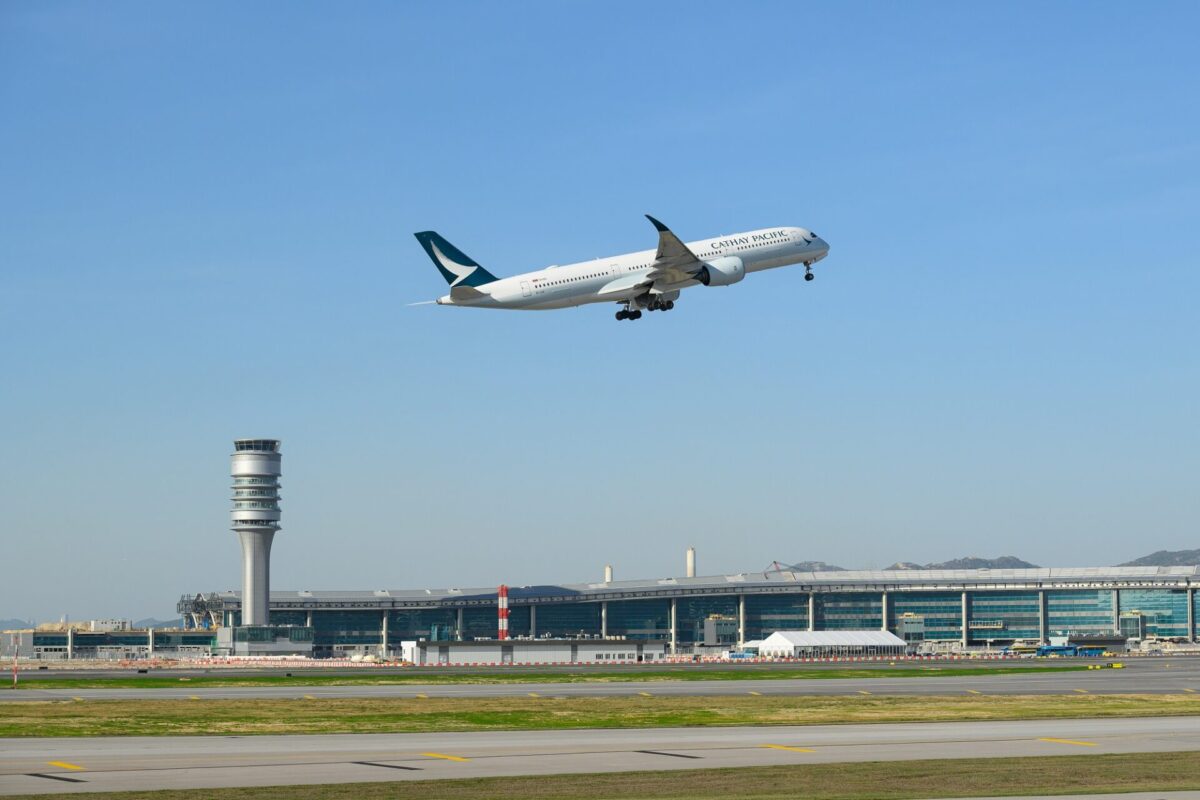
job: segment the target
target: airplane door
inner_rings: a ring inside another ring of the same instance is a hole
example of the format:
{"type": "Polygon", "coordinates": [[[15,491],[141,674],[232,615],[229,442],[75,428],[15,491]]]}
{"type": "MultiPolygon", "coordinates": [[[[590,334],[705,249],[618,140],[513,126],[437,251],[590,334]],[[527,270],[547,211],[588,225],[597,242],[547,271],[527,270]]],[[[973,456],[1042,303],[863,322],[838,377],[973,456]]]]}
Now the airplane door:
{"type": "Polygon", "coordinates": [[[530,297],[532,292],[530,285],[528,281],[521,281],[521,289],[523,297],[530,297]]]}

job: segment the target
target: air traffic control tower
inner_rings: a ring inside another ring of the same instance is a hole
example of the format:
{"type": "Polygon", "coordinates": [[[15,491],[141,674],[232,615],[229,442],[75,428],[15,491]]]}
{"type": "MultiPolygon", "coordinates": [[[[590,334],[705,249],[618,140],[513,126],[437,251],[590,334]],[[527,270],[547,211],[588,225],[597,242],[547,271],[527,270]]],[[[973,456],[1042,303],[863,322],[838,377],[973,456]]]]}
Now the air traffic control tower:
{"type": "Polygon", "coordinates": [[[280,441],[275,439],[236,439],[231,460],[231,472],[233,484],[232,528],[241,540],[243,580],[241,625],[246,626],[264,626],[269,624],[270,552],[274,535],[280,528],[279,496],[281,469],[280,441]]]}

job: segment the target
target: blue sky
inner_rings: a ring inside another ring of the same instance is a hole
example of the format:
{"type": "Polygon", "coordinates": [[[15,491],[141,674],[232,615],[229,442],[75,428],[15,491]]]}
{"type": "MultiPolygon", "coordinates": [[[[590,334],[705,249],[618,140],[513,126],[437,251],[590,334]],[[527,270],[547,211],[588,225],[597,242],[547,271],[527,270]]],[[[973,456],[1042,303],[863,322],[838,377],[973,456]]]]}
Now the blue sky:
{"type": "Polygon", "coordinates": [[[284,524],[273,559],[275,588],[365,588],[539,583],[596,579],[607,562],[624,578],[678,574],[693,544],[703,573],[761,569],[773,560],[818,559],[857,567],[1007,553],[1048,565],[1104,564],[1198,543],[1197,230],[1200,195],[1200,62],[1195,4],[829,4],[350,4],[8,3],[0,9],[0,405],[6,445],[0,466],[4,550],[0,617],[166,616],[180,593],[237,587],[239,548],[228,528],[228,453],[238,435],[284,439],[284,524]],[[433,227],[497,275],[652,247],[647,212],[689,239],[772,225],[810,226],[833,245],[812,284],[796,269],[757,275],[734,288],[690,290],[672,313],[618,325],[603,306],[536,315],[405,306],[445,291],[411,232],[433,227]]]}

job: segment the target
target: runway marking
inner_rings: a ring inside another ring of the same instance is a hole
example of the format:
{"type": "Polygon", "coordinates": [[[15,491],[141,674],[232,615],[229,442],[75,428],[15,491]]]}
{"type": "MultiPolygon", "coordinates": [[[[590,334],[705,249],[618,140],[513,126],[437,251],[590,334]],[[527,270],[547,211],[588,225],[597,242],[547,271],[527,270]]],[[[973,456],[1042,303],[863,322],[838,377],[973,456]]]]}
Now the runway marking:
{"type": "Polygon", "coordinates": [[[869,695],[872,693],[866,690],[858,690],[858,693],[864,695],[869,695]]]}
{"type": "Polygon", "coordinates": [[[763,748],[796,752],[811,753],[816,751],[812,749],[774,744],[763,744],[763,748]]]}
{"type": "Polygon", "coordinates": [[[194,695],[189,697],[190,700],[197,701],[201,699],[199,696],[194,696],[194,695]]]}
{"type": "Polygon", "coordinates": [[[528,696],[532,698],[539,698],[540,696],[538,693],[534,692],[530,692],[529,691],[528,696]]]}
{"type": "Polygon", "coordinates": [[[1183,691],[1189,693],[1196,693],[1197,691],[1196,689],[1188,688],[1184,688],[1183,691]]]}
{"type": "Polygon", "coordinates": [[[428,695],[424,693],[419,693],[415,695],[417,699],[428,699],[428,695]]]}
{"type": "Polygon", "coordinates": [[[1085,694],[1090,693],[1085,689],[1077,688],[1072,690],[1077,693],[1085,694]]]}
{"type": "Polygon", "coordinates": [[[87,782],[83,779],[57,775],[38,773],[26,773],[27,776],[36,777],[66,782],[78,783],[87,782]]]}
{"type": "Polygon", "coordinates": [[[762,696],[762,693],[757,691],[751,691],[747,693],[753,696],[762,696]]]}
{"type": "Polygon", "coordinates": [[[966,690],[969,694],[979,695],[983,693],[977,690],[966,690]]]}
{"type": "Polygon", "coordinates": [[[470,760],[469,758],[445,754],[430,752],[425,752],[420,755],[432,758],[448,760],[458,762],[466,762],[470,760]]]}
{"type": "Polygon", "coordinates": [[[654,696],[650,693],[643,691],[637,693],[641,696],[646,697],[650,697],[654,696]]]}
{"type": "Polygon", "coordinates": [[[412,771],[421,771],[422,768],[410,766],[361,761],[350,762],[352,763],[361,765],[412,771]]]}
{"type": "Polygon", "coordinates": [[[1098,746],[1097,743],[1056,738],[1046,737],[1039,737],[1039,741],[1080,746],[1086,746],[1090,747],[1094,746],[1098,746]]]}
{"type": "Polygon", "coordinates": [[[81,702],[83,701],[83,697],[72,697],[72,701],[73,700],[77,702],[81,702]]]}
{"type": "Polygon", "coordinates": [[[310,700],[314,700],[316,699],[313,695],[309,694],[303,695],[303,699],[310,700]]]}
{"type": "Polygon", "coordinates": [[[666,756],[689,759],[700,759],[703,757],[679,753],[647,750],[636,750],[637,753],[656,755],[666,756]]]}
{"type": "Polygon", "coordinates": [[[77,771],[85,770],[84,767],[66,762],[60,761],[48,761],[48,765],[62,768],[77,771]]]}

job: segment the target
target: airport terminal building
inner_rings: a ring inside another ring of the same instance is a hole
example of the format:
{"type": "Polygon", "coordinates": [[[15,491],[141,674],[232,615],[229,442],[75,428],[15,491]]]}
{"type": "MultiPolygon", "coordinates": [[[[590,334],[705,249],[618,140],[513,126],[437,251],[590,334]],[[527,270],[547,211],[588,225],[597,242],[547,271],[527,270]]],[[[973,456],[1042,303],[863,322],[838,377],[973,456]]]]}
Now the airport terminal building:
{"type": "MultiPolygon", "coordinates": [[[[890,631],[909,643],[937,641],[964,648],[997,647],[1020,641],[1047,642],[1051,636],[1115,636],[1194,642],[1198,637],[1200,567],[1109,567],[1020,569],[791,572],[744,573],[724,576],[509,587],[508,632],[512,638],[588,639],[609,637],[664,644],[667,653],[684,654],[711,648],[736,649],[748,641],[764,639],[777,631],[890,631]]],[[[497,637],[498,593],[496,589],[421,589],[364,591],[271,591],[269,603],[269,625],[311,628],[313,655],[326,656],[357,651],[399,656],[403,641],[471,641],[497,637]]],[[[239,591],[184,595],[176,606],[189,630],[240,626],[242,603],[239,591]]]]}

